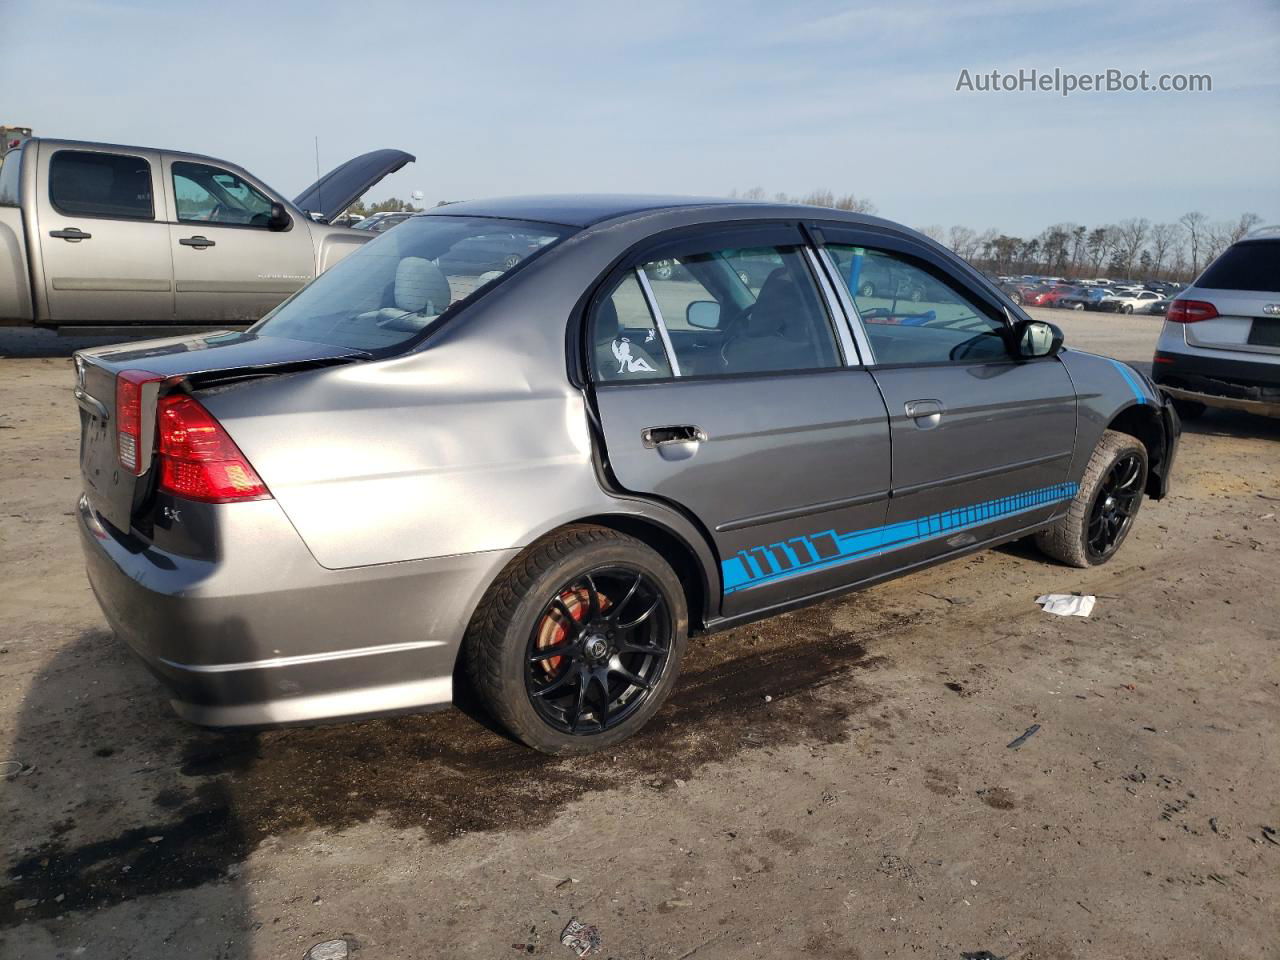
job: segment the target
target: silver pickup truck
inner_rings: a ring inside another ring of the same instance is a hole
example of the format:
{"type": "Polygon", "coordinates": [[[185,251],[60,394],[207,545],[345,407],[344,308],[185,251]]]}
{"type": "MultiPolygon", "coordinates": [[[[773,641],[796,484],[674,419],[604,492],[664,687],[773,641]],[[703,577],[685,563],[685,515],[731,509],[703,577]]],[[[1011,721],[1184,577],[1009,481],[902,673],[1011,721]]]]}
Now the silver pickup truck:
{"type": "Polygon", "coordinates": [[[290,202],[239,166],[204,156],[158,149],[34,138],[4,156],[0,168],[0,324],[49,326],[65,333],[116,332],[126,329],[249,325],[374,235],[328,223],[378,181],[416,158],[404,151],[385,149],[367,153],[339,166],[290,202]]]}

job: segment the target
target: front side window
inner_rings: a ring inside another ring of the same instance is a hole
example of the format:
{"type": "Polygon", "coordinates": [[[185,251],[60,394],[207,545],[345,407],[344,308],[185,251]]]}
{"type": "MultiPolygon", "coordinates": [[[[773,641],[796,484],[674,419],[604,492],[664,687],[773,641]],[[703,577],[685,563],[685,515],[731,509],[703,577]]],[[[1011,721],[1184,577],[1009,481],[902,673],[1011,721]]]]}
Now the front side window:
{"type": "Polygon", "coordinates": [[[154,220],[154,211],[151,170],[148,162],[140,157],[84,151],[61,150],[54,154],[50,163],[49,192],[52,205],[64,215],[146,220],[154,220]]]}
{"type": "MultiPolygon", "coordinates": [[[[782,246],[746,249],[732,248],[693,251],[687,254],[650,260],[638,268],[652,293],[660,327],[648,344],[658,340],[674,352],[673,372],[680,377],[746,374],[823,369],[840,365],[832,325],[799,246],[782,246]]],[[[597,310],[595,344],[603,342],[605,325],[597,310]]],[[[599,359],[595,367],[601,379],[623,379],[609,375],[599,359]]]]}
{"type": "Polygon", "coordinates": [[[178,161],[171,164],[177,219],[182,222],[213,223],[269,228],[273,200],[232,172],[210,165],[178,161]]]}
{"type": "Polygon", "coordinates": [[[967,363],[1009,359],[1005,338],[1005,324],[989,315],[963,295],[908,258],[896,254],[852,245],[829,244],[826,248],[851,293],[878,364],[967,363]]]}
{"type": "Polygon", "coordinates": [[[528,256],[570,235],[574,229],[550,224],[478,217],[431,215],[413,217],[360,247],[269,314],[252,329],[256,333],[376,351],[396,347],[424,332],[442,313],[480,289],[498,281],[528,256]]]}

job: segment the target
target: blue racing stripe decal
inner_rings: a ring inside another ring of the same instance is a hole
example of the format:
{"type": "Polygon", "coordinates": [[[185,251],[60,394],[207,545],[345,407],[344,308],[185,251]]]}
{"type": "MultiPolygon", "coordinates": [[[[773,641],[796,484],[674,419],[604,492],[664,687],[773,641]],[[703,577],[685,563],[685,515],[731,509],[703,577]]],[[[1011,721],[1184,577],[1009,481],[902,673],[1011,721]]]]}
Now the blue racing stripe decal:
{"type": "Polygon", "coordinates": [[[829,530],[739,551],[721,564],[725,594],[769,584],[801,574],[863,559],[881,553],[914,545],[1072,498],[1078,489],[1076,484],[1067,482],[889,525],[846,533],[829,530]]]}
{"type": "Polygon", "coordinates": [[[1146,394],[1145,390],[1141,389],[1131,369],[1125,364],[1112,358],[1107,358],[1117,369],[1137,399],[1139,403],[1150,403],[1151,401],[1146,394]]]}

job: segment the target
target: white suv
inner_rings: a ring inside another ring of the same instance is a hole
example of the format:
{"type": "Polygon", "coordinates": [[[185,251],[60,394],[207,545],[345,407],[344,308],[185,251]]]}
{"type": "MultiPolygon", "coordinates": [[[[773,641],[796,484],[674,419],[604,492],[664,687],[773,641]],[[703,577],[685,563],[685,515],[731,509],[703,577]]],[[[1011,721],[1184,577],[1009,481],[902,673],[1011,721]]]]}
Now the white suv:
{"type": "Polygon", "coordinates": [[[1171,301],[1153,360],[1153,379],[1173,400],[1183,420],[1200,416],[1208,405],[1280,417],[1280,226],[1258,230],[1231,246],[1205,269],[1198,279],[1171,301]]]}

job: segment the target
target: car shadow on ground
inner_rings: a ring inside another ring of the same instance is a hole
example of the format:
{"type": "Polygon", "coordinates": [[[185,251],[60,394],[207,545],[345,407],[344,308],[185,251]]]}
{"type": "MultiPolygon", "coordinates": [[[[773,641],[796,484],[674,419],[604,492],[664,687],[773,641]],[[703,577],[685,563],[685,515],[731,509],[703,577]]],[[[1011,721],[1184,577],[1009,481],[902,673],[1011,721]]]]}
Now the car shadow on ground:
{"type": "Polygon", "coordinates": [[[174,939],[209,944],[207,955],[232,960],[251,957],[253,931],[264,923],[304,924],[308,936],[314,919],[254,916],[240,872],[241,864],[270,838],[313,831],[333,832],[378,818],[394,829],[415,829],[436,843],[466,834],[539,824],[584,793],[643,784],[654,790],[669,790],[706,763],[791,742],[838,742],[851,735],[853,717],[876,701],[855,678],[887,661],[868,655],[860,639],[834,628],[826,605],[774,620],[774,628],[720,634],[711,642],[694,641],[676,692],[646,729],[598,763],[548,757],[523,747],[501,732],[463,688],[458,709],[337,724],[253,732],[220,732],[193,727],[173,715],[158,684],[109,631],[96,628],[67,643],[30,681],[11,752],[25,767],[4,784],[10,839],[0,895],[0,947],[12,936],[70,951],[97,936],[106,955],[116,955],[110,939],[129,933],[128,954],[135,957],[171,957],[174,939]],[[139,943],[140,915],[164,915],[167,942],[139,943]],[[838,697],[824,688],[844,677],[838,697]]]}
{"type": "Polygon", "coordinates": [[[1280,440],[1280,418],[1260,416],[1239,411],[1209,408],[1202,416],[1192,420],[1183,419],[1182,426],[1184,433],[1211,436],[1239,438],[1258,438],[1280,440]]]}

